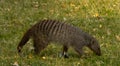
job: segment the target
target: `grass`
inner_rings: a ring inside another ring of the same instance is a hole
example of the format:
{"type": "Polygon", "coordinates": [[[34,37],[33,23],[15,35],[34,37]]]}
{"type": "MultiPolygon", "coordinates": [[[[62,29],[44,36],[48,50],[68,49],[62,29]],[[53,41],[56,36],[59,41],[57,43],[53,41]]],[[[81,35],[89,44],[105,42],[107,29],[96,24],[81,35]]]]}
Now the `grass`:
{"type": "Polygon", "coordinates": [[[14,64],[22,66],[116,66],[120,65],[120,50],[120,6],[120,1],[118,0],[97,0],[99,1],[93,0],[45,0],[0,0],[0,66],[9,66],[14,64]],[[34,24],[41,19],[53,19],[62,20],[79,27],[85,31],[96,37],[99,40],[102,52],[102,56],[99,57],[93,54],[90,50],[85,48],[85,52],[89,55],[86,55],[87,58],[82,57],[81,59],[76,52],[72,49],[69,50],[70,59],[59,58],[59,52],[61,52],[61,50],[62,46],[58,46],[53,44],[48,46],[47,48],[40,53],[40,56],[35,56],[30,50],[32,43],[30,40],[27,45],[23,48],[24,57],[22,58],[18,56],[16,48],[25,31],[34,24]]]}

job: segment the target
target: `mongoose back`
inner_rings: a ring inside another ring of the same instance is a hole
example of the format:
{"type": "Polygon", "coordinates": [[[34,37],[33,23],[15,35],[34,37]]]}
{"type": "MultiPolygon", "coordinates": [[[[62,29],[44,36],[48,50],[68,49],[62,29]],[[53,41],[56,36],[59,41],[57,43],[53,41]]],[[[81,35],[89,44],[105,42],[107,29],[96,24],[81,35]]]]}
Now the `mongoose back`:
{"type": "Polygon", "coordinates": [[[26,32],[20,42],[17,48],[19,54],[20,52],[21,54],[21,50],[22,48],[31,37],[33,39],[33,43],[34,49],[35,54],[39,54],[41,50],[42,50],[47,47],[48,44],[50,44],[50,42],[55,42],[59,44],[63,45],[62,57],[63,56],[65,56],[63,57],[68,58],[67,53],[69,46],[73,47],[74,48],[76,52],[78,52],[80,56],[85,53],[83,52],[82,48],[85,46],[86,46],[92,50],[96,55],[100,56],[101,54],[100,46],[97,40],[93,37],[79,28],[71,25],[64,22],[59,21],[55,20],[42,20],[40,21],[34,25],[29,29],[26,32]]]}

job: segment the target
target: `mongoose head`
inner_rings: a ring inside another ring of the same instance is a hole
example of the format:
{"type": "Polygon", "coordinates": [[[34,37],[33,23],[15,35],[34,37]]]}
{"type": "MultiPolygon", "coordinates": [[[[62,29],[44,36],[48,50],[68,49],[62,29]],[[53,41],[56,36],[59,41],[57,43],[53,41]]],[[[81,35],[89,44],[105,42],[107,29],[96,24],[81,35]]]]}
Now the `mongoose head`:
{"type": "Polygon", "coordinates": [[[96,39],[92,39],[90,42],[90,44],[88,46],[96,55],[101,56],[101,53],[100,46],[97,40],[96,39]]]}

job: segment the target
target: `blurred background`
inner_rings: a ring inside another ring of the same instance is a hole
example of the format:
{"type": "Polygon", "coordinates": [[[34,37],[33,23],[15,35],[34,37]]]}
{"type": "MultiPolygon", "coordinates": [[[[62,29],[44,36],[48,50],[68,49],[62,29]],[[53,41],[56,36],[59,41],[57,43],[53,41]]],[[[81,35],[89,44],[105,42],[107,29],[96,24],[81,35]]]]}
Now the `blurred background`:
{"type": "Polygon", "coordinates": [[[0,0],[0,66],[7,66],[11,65],[22,66],[89,66],[116,66],[120,65],[120,50],[120,4],[120,0],[0,0]],[[16,48],[23,35],[27,29],[28,29],[37,22],[43,19],[52,19],[66,21],[66,22],[79,27],[92,35],[97,38],[100,44],[102,52],[102,56],[99,57],[93,54],[90,50],[85,48],[85,52],[89,55],[85,56],[89,58],[80,58],[76,52],[72,49],[69,50],[70,58],[71,59],[65,59],[58,56],[60,51],[62,47],[61,46],[53,45],[48,46],[43,52],[41,52],[40,56],[34,56],[34,55],[31,51],[32,42],[31,39],[25,47],[24,46],[23,52],[25,56],[26,57],[22,58],[18,56],[16,48]]]}

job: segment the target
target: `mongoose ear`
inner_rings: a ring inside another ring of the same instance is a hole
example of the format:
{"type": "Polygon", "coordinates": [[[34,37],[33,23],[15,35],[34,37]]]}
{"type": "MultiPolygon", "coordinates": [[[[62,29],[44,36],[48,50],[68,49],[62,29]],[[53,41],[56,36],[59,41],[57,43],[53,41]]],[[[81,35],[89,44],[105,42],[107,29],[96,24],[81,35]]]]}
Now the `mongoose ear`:
{"type": "Polygon", "coordinates": [[[96,47],[95,40],[93,38],[90,43],[90,45],[92,49],[96,47]]]}
{"type": "Polygon", "coordinates": [[[96,39],[92,39],[91,41],[91,45],[92,44],[98,43],[96,39]]]}

